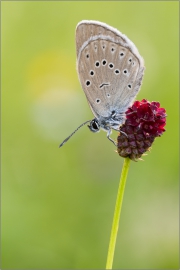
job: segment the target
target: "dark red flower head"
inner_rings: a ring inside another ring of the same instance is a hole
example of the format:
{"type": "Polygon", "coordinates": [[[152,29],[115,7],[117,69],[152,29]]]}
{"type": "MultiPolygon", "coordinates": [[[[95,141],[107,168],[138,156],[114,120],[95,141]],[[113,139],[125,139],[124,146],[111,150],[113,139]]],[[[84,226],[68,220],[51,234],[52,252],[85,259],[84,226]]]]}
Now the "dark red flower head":
{"type": "Polygon", "coordinates": [[[143,153],[147,151],[152,144],[155,138],[161,136],[165,130],[164,128],[166,124],[166,112],[164,108],[160,108],[160,102],[150,102],[145,99],[141,101],[135,101],[133,105],[126,111],[126,120],[122,127],[121,125],[120,131],[121,131],[117,139],[117,150],[120,156],[124,157],[128,157],[133,160],[137,160],[141,157],[143,153]]]}

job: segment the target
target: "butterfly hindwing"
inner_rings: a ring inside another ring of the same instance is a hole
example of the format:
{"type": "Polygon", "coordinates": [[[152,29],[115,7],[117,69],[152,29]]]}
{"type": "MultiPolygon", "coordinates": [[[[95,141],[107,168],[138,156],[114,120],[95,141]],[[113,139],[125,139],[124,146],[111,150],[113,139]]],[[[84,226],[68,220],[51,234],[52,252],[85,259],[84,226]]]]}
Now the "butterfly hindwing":
{"type": "Polygon", "coordinates": [[[125,112],[127,108],[132,102],[139,91],[143,75],[144,67],[143,60],[135,46],[128,38],[115,29],[105,24],[93,21],[83,21],[78,24],[76,31],[77,66],[80,81],[88,101],[93,112],[96,117],[109,117],[114,110],[120,112],[125,112]]]}

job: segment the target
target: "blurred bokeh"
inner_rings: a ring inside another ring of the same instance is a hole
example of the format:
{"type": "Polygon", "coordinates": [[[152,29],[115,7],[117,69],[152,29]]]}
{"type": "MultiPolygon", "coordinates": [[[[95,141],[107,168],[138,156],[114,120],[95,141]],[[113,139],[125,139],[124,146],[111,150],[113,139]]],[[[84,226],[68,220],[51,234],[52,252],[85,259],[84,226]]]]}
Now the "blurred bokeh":
{"type": "MultiPolygon", "coordinates": [[[[91,2],[21,1],[1,2],[2,11],[2,132],[2,269],[101,269],[105,268],[110,233],[115,203],[123,159],[118,156],[113,145],[108,141],[104,132],[93,134],[85,127],[78,131],[64,147],[59,150],[58,145],[82,122],[93,118],[77,76],[76,67],[75,36],[75,28],[78,22],[84,19],[102,21],[118,29],[132,40],[138,48],[145,61],[146,69],[142,87],[137,99],[146,98],[151,101],[159,101],[168,112],[166,131],[161,138],[157,138],[150,153],[140,162],[131,162],[123,204],[113,267],[117,269],[178,269],[178,147],[178,98],[178,67],[179,53],[178,2],[164,1],[91,2]]],[[[118,135],[114,131],[113,138],[118,135]]]]}

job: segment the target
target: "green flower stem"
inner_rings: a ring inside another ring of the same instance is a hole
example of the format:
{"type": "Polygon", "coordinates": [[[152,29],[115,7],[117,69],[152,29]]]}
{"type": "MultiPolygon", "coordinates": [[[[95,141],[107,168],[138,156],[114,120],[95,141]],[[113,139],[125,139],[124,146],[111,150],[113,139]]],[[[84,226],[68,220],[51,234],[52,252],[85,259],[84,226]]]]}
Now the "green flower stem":
{"type": "Polygon", "coordinates": [[[114,255],[116,241],[118,230],[120,217],[122,204],[125,187],[126,181],[127,176],[130,164],[130,160],[129,158],[125,158],[121,175],[120,180],[117,197],[116,202],[112,227],[108,253],[106,267],[106,269],[112,269],[112,267],[114,255]]]}

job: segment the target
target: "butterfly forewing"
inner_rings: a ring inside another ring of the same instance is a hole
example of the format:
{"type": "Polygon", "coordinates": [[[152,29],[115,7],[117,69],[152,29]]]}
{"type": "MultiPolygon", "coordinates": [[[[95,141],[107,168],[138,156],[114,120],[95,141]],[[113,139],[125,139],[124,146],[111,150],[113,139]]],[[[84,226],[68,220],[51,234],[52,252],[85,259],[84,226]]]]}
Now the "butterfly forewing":
{"type": "Polygon", "coordinates": [[[131,104],[138,92],[141,84],[144,69],[143,60],[139,54],[134,44],[125,36],[115,29],[99,22],[89,21],[83,21],[78,24],[76,32],[77,66],[80,81],[90,106],[93,112],[96,117],[109,117],[113,111],[124,113],[127,108],[131,104]]]}

